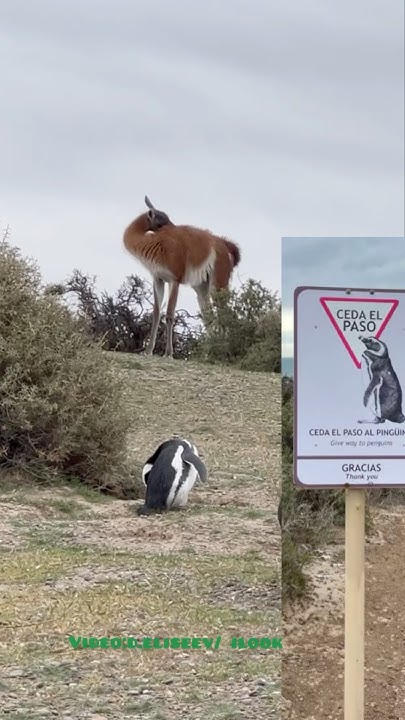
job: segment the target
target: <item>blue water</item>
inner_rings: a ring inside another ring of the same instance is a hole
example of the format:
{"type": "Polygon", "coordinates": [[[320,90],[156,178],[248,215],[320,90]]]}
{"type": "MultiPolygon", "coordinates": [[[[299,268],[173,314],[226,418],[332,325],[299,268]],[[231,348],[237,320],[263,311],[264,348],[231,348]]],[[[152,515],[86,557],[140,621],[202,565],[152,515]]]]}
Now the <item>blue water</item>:
{"type": "Polygon", "coordinates": [[[294,371],[294,359],[291,357],[285,357],[283,358],[282,359],[282,375],[286,375],[292,377],[293,377],[294,371]]]}

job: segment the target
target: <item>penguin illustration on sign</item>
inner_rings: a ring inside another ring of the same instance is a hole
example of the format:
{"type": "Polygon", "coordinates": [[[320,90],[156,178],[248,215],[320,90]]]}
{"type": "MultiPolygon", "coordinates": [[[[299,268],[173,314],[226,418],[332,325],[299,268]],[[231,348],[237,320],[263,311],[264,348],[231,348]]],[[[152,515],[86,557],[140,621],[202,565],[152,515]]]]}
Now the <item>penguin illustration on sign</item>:
{"type": "Polygon", "coordinates": [[[207,470],[199,455],[196,447],[186,440],[176,437],[162,443],[144,465],[142,472],[142,478],[146,487],[145,502],[137,511],[137,515],[145,515],[155,512],[183,507],[187,504],[188,496],[198,477],[204,482],[207,480],[207,470]]]}
{"type": "Polygon", "coordinates": [[[365,347],[362,356],[362,368],[366,381],[366,388],[363,399],[364,406],[370,410],[373,416],[372,420],[359,420],[358,423],[383,423],[387,420],[394,423],[401,423],[405,421],[405,417],[402,412],[402,391],[401,386],[390,359],[387,345],[375,337],[358,336],[365,347]]]}

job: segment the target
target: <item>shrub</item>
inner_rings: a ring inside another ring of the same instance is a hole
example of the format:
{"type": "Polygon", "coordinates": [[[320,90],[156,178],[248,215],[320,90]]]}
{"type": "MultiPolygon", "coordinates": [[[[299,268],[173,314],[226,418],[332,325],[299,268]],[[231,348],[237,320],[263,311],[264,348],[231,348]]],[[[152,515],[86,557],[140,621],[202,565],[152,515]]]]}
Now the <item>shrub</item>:
{"type": "Polygon", "coordinates": [[[345,506],[343,490],[324,490],[302,489],[294,483],[293,472],[293,445],[294,441],[293,422],[293,401],[294,385],[290,378],[282,377],[282,475],[283,553],[282,557],[283,575],[283,596],[293,597],[303,594],[306,590],[305,566],[314,550],[331,538],[336,527],[344,523],[345,506]]]}
{"type": "MultiPolygon", "coordinates": [[[[294,383],[290,378],[282,377],[282,503],[283,523],[282,558],[283,596],[292,598],[304,594],[306,590],[305,566],[310,560],[315,550],[333,538],[337,529],[344,524],[345,514],[345,497],[343,489],[319,490],[299,488],[294,482],[293,473],[293,403],[294,383]]],[[[372,529],[372,522],[368,505],[366,505],[366,533],[372,529]]],[[[373,499],[382,502],[377,490],[369,490],[367,494],[367,500],[373,499]]]]}
{"type": "Polygon", "coordinates": [[[200,335],[194,351],[195,356],[207,362],[231,364],[246,370],[253,371],[280,372],[281,366],[280,350],[281,340],[281,307],[276,295],[262,286],[259,282],[250,279],[238,290],[222,290],[214,295],[212,307],[207,314],[207,332],[200,335]]]}
{"type": "Polygon", "coordinates": [[[44,477],[57,473],[78,478],[93,486],[121,495],[132,494],[131,476],[126,463],[126,440],[130,417],[124,402],[126,388],[125,381],[113,368],[108,356],[102,352],[101,344],[94,341],[81,321],[76,319],[60,298],[42,292],[40,275],[35,262],[22,258],[18,250],[4,241],[0,246],[0,467],[17,468],[33,476],[44,477]]]}
{"type": "MultiPolygon", "coordinates": [[[[121,352],[140,353],[145,350],[151,333],[152,321],[153,292],[151,284],[134,275],[128,276],[113,296],[105,291],[98,293],[95,286],[95,278],[90,278],[76,269],[63,286],[49,286],[48,293],[73,296],[78,316],[85,320],[93,336],[101,340],[103,349],[121,352]]],[[[197,330],[191,323],[197,319],[184,310],[177,310],[174,320],[173,331],[173,356],[177,359],[188,359],[195,344],[197,330]]],[[[154,354],[164,355],[166,346],[166,331],[165,322],[161,319],[154,354]]]]}
{"type": "MultiPolygon", "coordinates": [[[[177,310],[174,319],[173,344],[173,356],[177,359],[192,359],[213,363],[232,364],[245,370],[280,372],[281,320],[281,305],[276,295],[254,280],[250,280],[239,290],[226,290],[216,293],[212,307],[207,314],[208,332],[202,326],[199,315],[192,315],[185,310],[177,310]]],[[[85,321],[94,337],[102,340],[102,349],[136,353],[145,351],[150,336],[152,321],[153,292],[149,283],[134,275],[128,276],[115,295],[96,291],[94,278],[89,278],[76,269],[65,285],[48,287],[49,294],[74,296],[77,315],[85,321]]],[[[166,346],[166,323],[161,319],[155,349],[156,355],[164,355],[166,346]]]]}

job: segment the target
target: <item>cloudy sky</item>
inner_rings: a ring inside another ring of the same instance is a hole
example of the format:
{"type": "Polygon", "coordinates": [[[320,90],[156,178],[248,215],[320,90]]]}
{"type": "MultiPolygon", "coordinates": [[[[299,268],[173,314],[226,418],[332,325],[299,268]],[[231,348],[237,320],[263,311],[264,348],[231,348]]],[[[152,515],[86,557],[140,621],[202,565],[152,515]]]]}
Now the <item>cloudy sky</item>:
{"type": "MultiPolygon", "coordinates": [[[[281,236],[398,235],[404,234],[404,0],[299,0],[205,0],[199,3],[188,0],[12,0],[0,0],[0,68],[2,96],[2,131],[0,137],[0,225],[11,225],[13,243],[38,260],[45,281],[62,281],[75,267],[98,277],[99,286],[114,291],[130,272],[148,275],[122,248],[122,230],[142,209],[145,192],[177,222],[201,225],[240,242],[243,256],[235,284],[252,277],[274,290],[281,291],[281,236]]],[[[195,309],[193,291],[182,289],[179,306],[195,309]]]]}
{"type": "Polygon", "coordinates": [[[293,353],[293,294],[296,287],[306,285],[352,288],[387,289],[405,289],[405,237],[399,237],[311,238],[284,238],[282,242],[282,295],[283,299],[282,322],[283,327],[282,340],[283,345],[282,352],[283,357],[291,357],[293,353]]]}

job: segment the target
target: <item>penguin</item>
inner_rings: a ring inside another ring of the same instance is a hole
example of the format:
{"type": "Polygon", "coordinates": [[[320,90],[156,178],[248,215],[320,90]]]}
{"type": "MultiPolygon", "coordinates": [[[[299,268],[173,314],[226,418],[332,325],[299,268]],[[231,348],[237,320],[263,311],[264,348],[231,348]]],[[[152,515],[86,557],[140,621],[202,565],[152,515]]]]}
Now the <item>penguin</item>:
{"type": "Polygon", "coordinates": [[[358,336],[365,346],[362,358],[362,368],[366,378],[367,386],[363,399],[364,406],[369,408],[374,416],[373,420],[359,420],[358,423],[383,423],[387,420],[396,423],[401,423],[405,421],[405,417],[402,412],[402,389],[391,362],[386,344],[374,337],[358,336]]]}
{"type": "Polygon", "coordinates": [[[165,510],[183,508],[187,504],[188,496],[198,477],[205,483],[207,479],[207,471],[205,466],[198,454],[197,448],[188,441],[176,436],[162,443],[146,461],[142,471],[142,478],[145,485],[145,503],[137,509],[137,515],[144,515],[165,510]]]}

